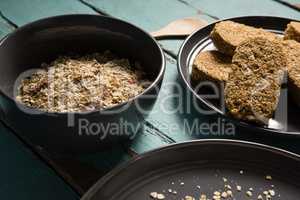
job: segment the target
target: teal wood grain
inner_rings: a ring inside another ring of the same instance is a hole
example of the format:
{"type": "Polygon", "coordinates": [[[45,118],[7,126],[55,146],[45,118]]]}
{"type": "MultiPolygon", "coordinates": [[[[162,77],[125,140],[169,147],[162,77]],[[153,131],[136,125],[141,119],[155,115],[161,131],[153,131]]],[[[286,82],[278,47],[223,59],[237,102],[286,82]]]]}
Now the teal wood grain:
{"type": "Polygon", "coordinates": [[[130,147],[133,151],[139,154],[152,150],[156,148],[164,146],[170,144],[166,142],[161,138],[161,137],[154,133],[152,129],[148,127],[146,127],[146,130],[139,135],[133,141],[130,147]]]}
{"type": "Polygon", "coordinates": [[[0,3],[0,10],[4,16],[5,16],[19,26],[20,26],[35,20],[56,15],[71,14],[85,13],[92,14],[96,14],[93,10],[76,0],[51,0],[47,1],[35,0],[2,0],[0,3]]]}
{"type": "Polygon", "coordinates": [[[4,19],[0,17],[0,38],[4,37],[6,35],[15,29],[14,28],[14,27],[7,23],[4,19]]]}
{"type": "Polygon", "coordinates": [[[126,153],[125,144],[124,145],[120,145],[112,147],[112,148],[102,152],[92,154],[84,155],[79,156],[77,159],[84,163],[85,163],[96,168],[100,168],[103,170],[108,171],[117,165],[126,161],[130,159],[131,157],[126,153]]]}
{"type": "Polygon", "coordinates": [[[0,148],[1,166],[0,175],[1,179],[0,184],[0,191],[1,199],[26,200],[34,200],[41,199],[45,200],[62,199],[74,200],[79,198],[76,193],[67,186],[57,175],[26,148],[24,146],[10,131],[0,124],[0,148]]]}
{"type": "Polygon", "coordinates": [[[269,15],[285,17],[291,18],[298,19],[300,18],[300,12],[296,11],[273,0],[226,0],[226,2],[222,3],[218,0],[184,0],[192,6],[200,9],[206,12],[216,16],[220,18],[226,18],[239,16],[252,15],[269,15]]]}
{"type": "MultiPolygon", "coordinates": [[[[157,30],[163,27],[174,20],[187,17],[191,17],[203,19],[209,22],[213,22],[213,18],[204,14],[199,10],[195,8],[188,6],[180,1],[174,0],[165,0],[161,1],[153,0],[142,1],[136,0],[100,0],[82,0],[85,2],[110,15],[121,19],[126,20],[136,25],[149,32],[157,30]]],[[[182,42],[182,40],[164,40],[160,42],[164,48],[176,54],[177,53],[182,42]]]]}
{"type": "Polygon", "coordinates": [[[300,0],[283,0],[286,2],[293,4],[300,4],[300,0]]]}
{"type": "Polygon", "coordinates": [[[165,0],[161,1],[153,0],[142,1],[136,0],[100,0],[83,0],[86,2],[94,6],[108,14],[128,21],[144,29],[149,32],[154,31],[162,27],[173,20],[185,17],[189,17],[193,16],[198,17],[202,17],[207,20],[210,20],[210,18],[200,13],[195,9],[185,5],[179,1],[173,0],[165,0]]]}

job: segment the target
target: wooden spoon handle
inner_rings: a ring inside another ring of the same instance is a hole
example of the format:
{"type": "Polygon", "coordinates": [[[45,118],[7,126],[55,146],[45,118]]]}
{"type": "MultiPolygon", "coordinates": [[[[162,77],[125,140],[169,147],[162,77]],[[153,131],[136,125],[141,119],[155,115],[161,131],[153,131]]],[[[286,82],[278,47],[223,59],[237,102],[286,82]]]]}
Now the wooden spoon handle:
{"type": "Polygon", "coordinates": [[[155,38],[160,38],[175,37],[185,37],[189,35],[190,34],[186,33],[167,32],[162,31],[158,30],[160,31],[156,31],[149,33],[155,38]]]}
{"type": "Polygon", "coordinates": [[[182,19],[176,20],[170,23],[161,29],[157,31],[151,32],[151,35],[156,38],[180,36],[181,37],[190,35],[190,34],[199,29],[207,25],[208,23],[204,20],[196,18],[186,18],[182,19]]]}

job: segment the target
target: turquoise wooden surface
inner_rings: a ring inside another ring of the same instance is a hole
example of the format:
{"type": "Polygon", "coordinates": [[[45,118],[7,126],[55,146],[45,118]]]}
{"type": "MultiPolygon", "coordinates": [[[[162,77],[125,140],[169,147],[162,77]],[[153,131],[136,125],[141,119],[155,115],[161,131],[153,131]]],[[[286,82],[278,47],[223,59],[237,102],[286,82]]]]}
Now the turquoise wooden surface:
{"type": "Polygon", "coordinates": [[[300,12],[299,12],[288,7],[284,6],[273,0],[235,0],[226,0],[226,2],[220,6],[220,1],[216,0],[184,0],[192,5],[197,7],[201,7],[203,11],[204,11],[217,16],[220,18],[226,18],[239,16],[250,15],[270,15],[286,17],[295,18],[300,18],[300,12]]]}
{"type": "Polygon", "coordinates": [[[38,199],[48,200],[59,199],[65,199],[72,200],[79,199],[77,194],[67,186],[65,182],[59,177],[55,173],[42,162],[13,135],[0,123],[0,159],[1,157],[0,175],[1,179],[0,184],[0,191],[1,199],[12,199],[10,200],[25,199],[31,200],[38,199]]]}
{"type": "Polygon", "coordinates": [[[12,31],[15,30],[13,29],[15,28],[5,21],[1,16],[0,18],[0,38],[4,37],[6,35],[12,31]]]}
{"type": "MultiPolygon", "coordinates": [[[[212,21],[212,18],[206,15],[197,9],[192,7],[188,6],[181,1],[168,0],[160,1],[158,7],[158,1],[156,0],[141,1],[133,0],[112,0],[100,0],[102,1],[94,0],[82,0],[90,5],[95,7],[100,10],[112,16],[126,20],[140,27],[149,32],[157,30],[161,28],[170,22],[174,20],[179,18],[190,17],[200,18],[208,21],[212,21]]],[[[165,40],[160,42],[164,47],[175,54],[176,54],[183,40],[165,40]]]]}
{"type": "Polygon", "coordinates": [[[299,0],[286,0],[286,2],[293,4],[299,4],[300,2],[299,0]]]}
{"type": "MultiPolygon", "coordinates": [[[[145,1],[135,0],[53,0],[49,1],[33,0],[1,0],[0,5],[0,11],[4,18],[0,18],[0,36],[2,37],[14,29],[8,21],[19,26],[41,18],[55,15],[81,13],[98,14],[103,13],[126,20],[150,32],[158,29],[173,20],[184,17],[196,17],[212,22],[219,18],[224,18],[245,15],[275,15],[300,19],[300,12],[277,2],[273,0],[229,0],[223,3],[218,0],[149,0],[145,1]]],[[[161,92],[152,112],[145,120],[145,131],[138,136],[129,147],[131,149],[125,149],[125,145],[102,153],[74,158],[76,162],[88,165],[93,173],[84,170],[82,174],[76,174],[83,168],[78,168],[79,171],[72,171],[72,161],[66,161],[69,165],[59,161],[57,163],[76,181],[83,181],[84,175],[91,177],[93,176],[102,175],[114,166],[130,158],[129,152],[141,153],[161,146],[176,142],[180,142],[192,139],[217,137],[242,139],[261,142],[270,144],[300,153],[300,141],[285,139],[270,140],[269,138],[257,138],[241,133],[234,136],[213,136],[203,132],[195,131],[193,135],[189,134],[182,119],[186,119],[187,123],[191,123],[193,119],[198,119],[200,123],[214,123],[218,119],[198,114],[192,107],[190,113],[177,111],[169,114],[163,112],[162,105],[170,111],[173,111],[180,106],[186,106],[190,99],[181,102],[174,96],[166,99],[167,95],[176,94],[185,96],[189,93],[174,86],[173,82],[179,82],[175,56],[183,40],[164,40],[159,42],[165,50],[173,52],[170,55],[166,54],[167,62],[167,68],[161,92]],[[165,127],[173,124],[177,127],[170,129],[165,127]]],[[[0,196],[9,191],[16,191],[13,199],[44,199],[43,193],[53,199],[77,199],[77,195],[49,168],[26,148],[6,129],[0,127],[0,143],[1,155],[6,164],[0,171],[1,180],[0,185],[0,196]],[[23,164],[23,168],[18,167],[23,164]]],[[[288,2],[295,4],[300,2],[295,0],[289,0],[288,2]]],[[[90,184],[95,179],[85,180],[90,184]]]]}
{"type": "Polygon", "coordinates": [[[93,10],[85,6],[77,0],[64,0],[66,1],[58,0],[51,0],[47,1],[43,0],[2,0],[0,3],[0,9],[3,15],[17,25],[20,26],[30,22],[38,19],[56,15],[70,14],[83,13],[96,14],[93,10]]]}

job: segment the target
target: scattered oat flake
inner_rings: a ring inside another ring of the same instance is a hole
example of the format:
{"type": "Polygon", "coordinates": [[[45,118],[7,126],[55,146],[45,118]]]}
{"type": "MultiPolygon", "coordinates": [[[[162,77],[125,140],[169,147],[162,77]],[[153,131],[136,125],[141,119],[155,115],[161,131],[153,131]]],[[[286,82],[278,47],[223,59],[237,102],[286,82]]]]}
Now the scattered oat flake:
{"type": "Polygon", "coordinates": [[[195,198],[191,196],[185,196],[185,200],[195,200],[195,198]]]}
{"type": "Polygon", "coordinates": [[[207,196],[205,194],[201,194],[200,199],[201,200],[207,200],[207,196]]]}
{"type": "Polygon", "coordinates": [[[157,192],[151,192],[150,195],[150,197],[156,199],[158,194],[157,192]]]}
{"type": "Polygon", "coordinates": [[[226,184],[225,187],[225,188],[230,189],[232,189],[230,185],[226,184]]]}
{"type": "Polygon", "coordinates": [[[232,191],[230,190],[228,190],[227,193],[228,196],[232,197],[233,195],[232,191]]]}
{"type": "Polygon", "coordinates": [[[165,199],[165,196],[163,194],[155,192],[151,192],[150,195],[150,197],[154,199],[161,200],[165,199]]]}
{"type": "Polygon", "coordinates": [[[162,194],[158,194],[157,197],[158,200],[161,200],[165,199],[165,196],[162,194]]]}
{"type": "Polygon", "coordinates": [[[273,190],[269,190],[269,194],[272,196],[275,196],[275,191],[273,190]]]}
{"type": "Polygon", "coordinates": [[[227,198],[228,196],[227,192],[222,192],[221,197],[223,198],[227,198]]]}
{"type": "Polygon", "coordinates": [[[266,180],[272,180],[272,176],[268,175],[264,178],[266,178],[266,180]]]}
{"type": "Polygon", "coordinates": [[[251,197],[253,195],[251,191],[247,191],[246,194],[247,196],[251,197]]]}
{"type": "Polygon", "coordinates": [[[263,193],[265,196],[268,195],[268,191],[264,191],[263,193]]]}

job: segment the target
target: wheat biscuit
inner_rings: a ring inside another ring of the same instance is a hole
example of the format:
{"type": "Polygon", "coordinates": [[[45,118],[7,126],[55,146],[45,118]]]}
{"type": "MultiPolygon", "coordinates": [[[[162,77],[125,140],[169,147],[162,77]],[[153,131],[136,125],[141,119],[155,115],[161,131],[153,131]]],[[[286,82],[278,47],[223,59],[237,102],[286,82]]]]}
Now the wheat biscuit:
{"type": "Polygon", "coordinates": [[[288,24],[284,34],[284,39],[287,40],[295,40],[299,42],[300,42],[300,22],[295,22],[293,21],[288,24]]]}
{"type": "Polygon", "coordinates": [[[279,99],[281,84],[284,73],[284,69],[287,64],[286,57],[281,43],[274,40],[270,40],[265,38],[255,38],[247,41],[238,46],[232,59],[233,65],[233,69],[226,84],[225,91],[225,103],[230,114],[235,118],[267,124],[269,119],[273,116],[274,111],[276,110],[279,99]]]}
{"type": "Polygon", "coordinates": [[[204,52],[200,52],[197,56],[194,62],[192,70],[192,79],[194,83],[198,83],[202,81],[211,81],[217,84],[221,84],[227,81],[230,73],[232,69],[231,68],[231,57],[225,55],[217,51],[206,51],[204,52]]]}
{"type": "Polygon", "coordinates": [[[276,34],[266,31],[260,28],[256,28],[242,24],[231,21],[223,21],[216,24],[210,35],[211,38],[218,50],[225,54],[232,56],[237,46],[249,39],[258,37],[267,38],[271,40],[276,39],[278,39],[278,35],[277,37],[276,34]]]}
{"type": "Polygon", "coordinates": [[[294,101],[300,106],[300,43],[297,42],[293,40],[286,40],[284,41],[283,42],[285,51],[287,59],[288,77],[289,92],[294,101]]]}

